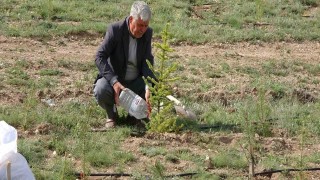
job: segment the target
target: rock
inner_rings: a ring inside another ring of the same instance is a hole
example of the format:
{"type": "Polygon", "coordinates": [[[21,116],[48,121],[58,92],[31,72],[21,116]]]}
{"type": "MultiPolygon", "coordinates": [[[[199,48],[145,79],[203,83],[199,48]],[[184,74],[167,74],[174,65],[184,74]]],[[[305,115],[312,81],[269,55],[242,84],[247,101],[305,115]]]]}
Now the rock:
{"type": "Polygon", "coordinates": [[[197,119],[197,115],[196,117],[195,113],[191,112],[190,110],[186,110],[184,107],[175,105],[174,107],[177,114],[177,115],[190,120],[195,120],[197,119]]]}
{"type": "Polygon", "coordinates": [[[36,127],[35,134],[48,134],[49,132],[52,128],[51,124],[47,123],[42,123],[40,124],[36,127]]]}
{"type": "Polygon", "coordinates": [[[205,162],[205,168],[206,170],[211,169],[215,168],[214,167],[213,163],[212,163],[211,159],[207,154],[206,157],[204,164],[205,162]]]}

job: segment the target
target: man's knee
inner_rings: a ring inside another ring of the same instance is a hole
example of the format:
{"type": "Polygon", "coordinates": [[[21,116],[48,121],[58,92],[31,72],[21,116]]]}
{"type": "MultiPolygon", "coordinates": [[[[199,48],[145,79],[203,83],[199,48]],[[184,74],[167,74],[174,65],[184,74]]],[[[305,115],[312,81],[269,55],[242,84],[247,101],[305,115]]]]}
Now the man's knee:
{"type": "Polygon", "coordinates": [[[110,105],[114,104],[113,90],[111,86],[107,81],[105,78],[100,78],[96,83],[94,89],[94,95],[100,105],[110,105]]]}

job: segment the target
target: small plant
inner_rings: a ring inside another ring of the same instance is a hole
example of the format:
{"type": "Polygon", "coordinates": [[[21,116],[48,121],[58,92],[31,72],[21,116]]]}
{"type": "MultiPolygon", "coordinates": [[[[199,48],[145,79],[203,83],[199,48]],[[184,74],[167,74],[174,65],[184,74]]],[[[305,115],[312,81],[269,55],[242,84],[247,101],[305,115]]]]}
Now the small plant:
{"type": "Polygon", "coordinates": [[[244,112],[244,120],[243,124],[242,124],[244,128],[245,138],[247,144],[246,147],[241,147],[245,149],[247,152],[246,157],[249,163],[249,175],[250,179],[252,179],[255,173],[255,166],[256,162],[255,151],[256,142],[257,143],[255,139],[255,129],[253,121],[250,118],[248,112],[244,112]]]}
{"type": "Polygon", "coordinates": [[[148,77],[147,79],[144,79],[147,84],[149,84],[150,90],[152,94],[150,98],[151,104],[155,107],[155,112],[151,114],[150,119],[149,127],[149,131],[154,132],[177,132],[181,129],[183,125],[177,125],[177,116],[173,112],[173,104],[166,96],[171,95],[171,86],[168,84],[177,80],[177,78],[170,75],[177,69],[177,64],[171,62],[168,53],[173,51],[169,45],[169,40],[168,23],[165,28],[162,32],[162,43],[156,43],[155,46],[161,51],[157,55],[159,62],[158,68],[154,68],[148,60],[148,64],[150,68],[156,76],[156,80],[152,78],[148,77]],[[155,85],[152,87],[148,80],[152,82],[155,85]]]}
{"type": "MultiPolygon", "coordinates": [[[[308,121],[308,117],[306,117],[303,119],[302,120],[300,128],[299,143],[300,153],[298,165],[300,169],[301,169],[305,168],[306,162],[305,164],[306,159],[304,155],[304,151],[306,142],[305,142],[308,137],[309,131],[308,126],[307,128],[308,121]]],[[[299,171],[298,176],[299,174],[299,179],[306,179],[305,174],[303,171],[299,171]]]]}
{"type": "Polygon", "coordinates": [[[152,157],[159,155],[165,155],[166,153],[166,149],[162,147],[144,147],[140,149],[141,153],[145,155],[145,156],[152,157]]]}
{"type": "Polygon", "coordinates": [[[255,130],[259,135],[266,136],[270,136],[272,135],[270,123],[267,119],[269,117],[271,110],[266,101],[266,96],[265,98],[266,91],[264,88],[260,88],[259,90],[258,88],[258,99],[255,107],[256,107],[255,111],[256,109],[257,118],[258,122],[256,122],[256,126],[255,130]]]}
{"type": "Polygon", "coordinates": [[[157,160],[155,163],[155,165],[151,167],[151,170],[153,174],[153,177],[156,179],[165,179],[164,174],[165,169],[164,165],[163,165],[157,160]]]}
{"type": "Polygon", "coordinates": [[[212,157],[211,163],[212,162],[214,167],[219,168],[228,167],[226,168],[241,169],[247,167],[247,163],[245,157],[242,155],[236,150],[231,150],[227,151],[223,150],[222,152],[212,157]]]}
{"type": "Polygon", "coordinates": [[[29,76],[22,68],[18,67],[12,67],[14,68],[6,69],[5,73],[6,72],[11,80],[11,78],[17,78],[25,80],[28,80],[30,77],[29,76]]]}
{"type": "Polygon", "coordinates": [[[58,161],[56,165],[58,166],[59,178],[61,180],[66,179],[70,179],[74,178],[73,175],[72,162],[66,158],[67,155],[65,154],[63,158],[58,161]],[[62,163],[62,167],[61,165],[62,163]]]}
{"type": "MultiPolygon", "coordinates": [[[[258,91],[258,96],[253,106],[252,105],[248,105],[249,103],[244,107],[243,108],[241,115],[242,113],[243,122],[241,123],[245,136],[246,145],[241,147],[246,151],[246,157],[248,161],[249,165],[249,175],[250,179],[252,179],[255,173],[255,166],[257,162],[256,150],[259,148],[258,143],[255,136],[258,134],[265,136],[269,136],[271,134],[271,130],[270,125],[266,119],[270,113],[270,109],[266,103],[265,100],[265,92],[262,87],[258,91]]],[[[250,101],[251,101],[255,99],[250,99],[250,101]]]]}
{"type": "Polygon", "coordinates": [[[88,122],[85,121],[87,120],[80,119],[80,120],[77,124],[74,130],[74,135],[78,142],[77,143],[77,147],[81,152],[81,172],[84,179],[88,173],[89,174],[90,173],[88,161],[88,153],[90,146],[88,138],[88,128],[89,130],[88,122]]]}
{"type": "Polygon", "coordinates": [[[264,12],[263,6],[264,8],[264,4],[263,0],[255,0],[256,10],[256,17],[257,21],[260,21],[263,16],[264,12]]]}

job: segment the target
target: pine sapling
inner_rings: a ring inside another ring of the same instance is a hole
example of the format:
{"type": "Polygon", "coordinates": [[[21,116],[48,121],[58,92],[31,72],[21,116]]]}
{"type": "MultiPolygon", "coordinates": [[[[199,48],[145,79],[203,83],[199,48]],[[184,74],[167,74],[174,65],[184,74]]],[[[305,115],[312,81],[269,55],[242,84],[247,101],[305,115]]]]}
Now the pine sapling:
{"type": "Polygon", "coordinates": [[[145,81],[149,86],[151,93],[150,101],[153,107],[154,111],[150,116],[150,120],[148,128],[150,132],[178,132],[183,126],[177,124],[177,117],[173,110],[173,103],[166,97],[172,94],[170,83],[174,82],[179,78],[173,77],[172,73],[176,71],[177,67],[177,63],[173,63],[168,54],[174,50],[170,48],[169,42],[170,36],[168,29],[169,25],[167,24],[161,34],[162,38],[162,43],[155,43],[155,47],[158,49],[156,56],[158,65],[155,68],[148,60],[148,65],[155,75],[156,79],[148,77],[145,81]],[[152,82],[153,86],[149,83],[152,82]]]}

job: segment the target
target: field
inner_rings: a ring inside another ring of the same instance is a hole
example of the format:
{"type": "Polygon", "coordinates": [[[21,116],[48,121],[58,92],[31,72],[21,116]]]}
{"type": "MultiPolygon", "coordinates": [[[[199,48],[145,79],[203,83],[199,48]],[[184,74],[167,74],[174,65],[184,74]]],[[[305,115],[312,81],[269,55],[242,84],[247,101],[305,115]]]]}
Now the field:
{"type": "MultiPolygon", "coordinates": [[[[273,170],[287,170],[253,178],[260,179],[319,179],[320,171],[291,171],[287,169],[304,170],[302,169],[320,168],[320,42],[320,4],[316,1],[288,1],[284,2],[259,0],[253,1],[167,1],[149,2],[155,13],[151,26],[155,29],[154,42],[161,42],[160,35],[164,23],[171,22],[172,41],[171,46],[174,50],[170,55],[172,62],[178,62],[178,67],[175,75],[181,78],[171,85],[175,96],[197,115],[197,120],[189,121],[181,118],[179,122],[184,124],[184,129],[178,133],[154,133],[136,134],[136,128],[124,123],[114,129],[104,132],[91,132],[90,129],[103,126],[105,114],[96,103],[92,93],[92,84],[97,73],[94,63],[94,55],[102,40],[107,23],[125,17],[132,1],[124,1],[117,7],[118,1],[108,1],[109,5],[99,1],[89,4],[84,1],[20,1],[5,0],[1,5],[0,28],[0,120],[4,120],[18,129],[18,151],[26,157],[37,179],[76,179],[75,173],[85,172],[87,179],[248,179],[255,173],[273,170]],[[95,177],[89,175],[96,173],[110,173],[105,176],[95,177]],[[110,7],[110,12],[102,10],[110,7]]],[[[154,54],[158,53],[154,47],[154,54]]]]}

